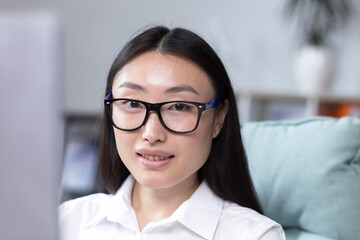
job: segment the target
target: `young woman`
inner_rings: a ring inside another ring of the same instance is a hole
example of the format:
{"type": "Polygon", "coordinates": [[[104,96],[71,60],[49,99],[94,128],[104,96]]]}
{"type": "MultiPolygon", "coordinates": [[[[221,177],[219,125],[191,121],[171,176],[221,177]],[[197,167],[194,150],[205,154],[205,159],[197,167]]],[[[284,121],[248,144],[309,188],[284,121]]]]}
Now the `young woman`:
{"type": "Polygon", "coordinates": [[[235,97],[229,78],[221,61],[209,45],[193,32],[179,28],[171,30],[165,27],[154,27],[143,32],[128,42],[116,58],[110,70],[107,81],[99,166],[99,183],[104,192],[69,201],[61,205],[59,209],[60,228],[62,239],[110,239],[222,239],[226,240],[237,239],[250,240],[254,239],[271,240],[285,239],[281,226],[263,215],[252,184],[242,141],[235,97]]]}

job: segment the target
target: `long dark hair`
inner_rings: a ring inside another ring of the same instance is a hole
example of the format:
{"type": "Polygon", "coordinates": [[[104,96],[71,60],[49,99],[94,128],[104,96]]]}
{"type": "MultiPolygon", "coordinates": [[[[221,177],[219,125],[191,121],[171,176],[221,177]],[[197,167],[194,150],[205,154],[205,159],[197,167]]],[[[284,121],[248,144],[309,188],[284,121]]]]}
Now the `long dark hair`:
{"type": "MultiPolygon", "coordinates": [[[[134,58],[145,52],[152,51],[158,51],[164,54],[170,54],[185,58],[190,60],[201,67],[208,75],[212,81],[214,87],[218,98],[222,103],[226,98],[229,103],[229,109],[222,129],[217,138],[213,139],[211,151],[206,163],[199,169],[198,174],[200,180],[206,180],[209,186],[214,193],[223,199],[255,210],[260,213],[263,213],[255,192],[248,168],[247,160],[240,131],[240,126],[235,97],[230,80],[222,62],[214,51],[204,40],[194,33],[188,30],[181,28],[176,28],[171,30],[162,26],[158,26],[146,30],[138,35],[128,42],[115,59],[110,69],[107,81],[105,96],[111,92],[112,87],[115,76],[124,65],[134,58]]],[[[119,188],[130,173],[121,160],[117,152],[113,128],[109,116],[104,108],[102,134],[100,142],[99,168],[98,173],[99,185],[103,192],[110,193],[114,193],[119,188]]]]}

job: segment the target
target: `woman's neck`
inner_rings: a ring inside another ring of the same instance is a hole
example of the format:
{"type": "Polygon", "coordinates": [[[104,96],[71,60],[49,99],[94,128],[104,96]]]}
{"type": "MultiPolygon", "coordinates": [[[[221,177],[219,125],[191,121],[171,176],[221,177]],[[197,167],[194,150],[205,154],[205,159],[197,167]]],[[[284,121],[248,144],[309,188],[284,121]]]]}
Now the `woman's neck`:
{"type": "Polygon", "coordinates": [[[199,182],[197,178],[191,177],[174,186],[164,189],[154,189],[143,186],[136,181],[135,182],[131,198],[132,204],[136,214],[140,230],[140,231],[150,222],[159,221],[166,218],[170,217],[175,210],[185,201],[191,197],[191,196],[199,186],[199,182]]]}

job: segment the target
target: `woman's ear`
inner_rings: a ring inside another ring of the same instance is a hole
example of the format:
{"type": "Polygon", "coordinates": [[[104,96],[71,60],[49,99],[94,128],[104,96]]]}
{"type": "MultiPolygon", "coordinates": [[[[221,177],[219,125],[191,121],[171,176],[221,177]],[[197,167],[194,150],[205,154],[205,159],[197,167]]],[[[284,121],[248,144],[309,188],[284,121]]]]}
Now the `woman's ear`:
{"type": "Polygon", "coordinates": [[[220,132],[224,124],[224,121],[228,111],[229,103],[227,99],[225,99],[220,109],[216,111],[215,122],[213,132],[213,138],[216,138],[220,132]]]}

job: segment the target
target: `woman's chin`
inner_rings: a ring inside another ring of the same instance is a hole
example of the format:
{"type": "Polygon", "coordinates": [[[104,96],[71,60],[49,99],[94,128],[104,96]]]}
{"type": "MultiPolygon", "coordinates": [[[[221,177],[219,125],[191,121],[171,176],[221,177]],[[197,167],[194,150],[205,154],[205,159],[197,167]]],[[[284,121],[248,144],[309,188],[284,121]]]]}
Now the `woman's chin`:
{"type": "Polygon", "coordinates": [[[145,187],[145,188],[161,190],[161,189],[166,190],[164,189],[179,188],[187,188],[187,186],[191,187],[195,184],[198,184],[198,178],[196,173],[192,174],[188,177],[184,179],[180,177],[177,177],[173,174],[156,174],[152,173],[150,174],[142,174],[139,176],[134,176],[137,182],[141,187],[145,187]]]}
{"type": "Polygon", "coordinates": [[[155,189],[163,189],[171,187],[174,184],[171,184],[171,180],[170,180],[165,176],[154,176],[154,174],[150,176],[144,175],[143,175],[140,177],[135,177],[136,180],[139,185],[146,188],[155,189]]]}

